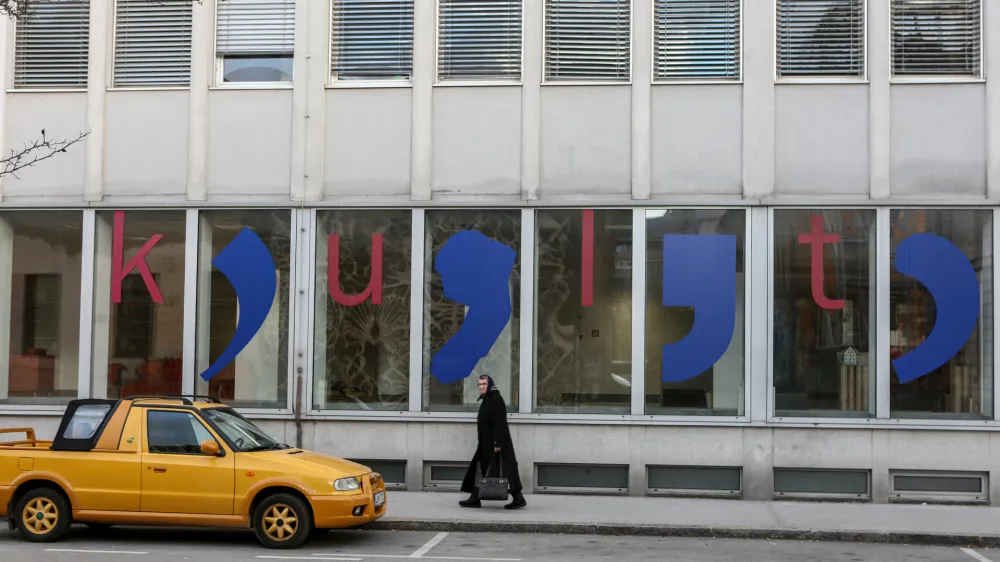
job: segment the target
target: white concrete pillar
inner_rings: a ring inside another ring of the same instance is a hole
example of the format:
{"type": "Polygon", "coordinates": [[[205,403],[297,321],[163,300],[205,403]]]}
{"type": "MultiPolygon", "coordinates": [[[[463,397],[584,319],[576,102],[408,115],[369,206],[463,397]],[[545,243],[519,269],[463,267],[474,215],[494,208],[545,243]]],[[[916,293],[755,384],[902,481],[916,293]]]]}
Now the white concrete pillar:
{"type": "Polygon", "coordinates": [[[436,23],[437,19],[436,2],[426,1],[418,2],[414,6],[413,67],[412,72],[411,177],[410,199],[416,201],[430,201],[432,196],[433,152],[433,87],[436,77],[436,23]]]}
{"type": "Polygon", "coordinates": [[[632,5],[632,39],[633,43],[631,68],[632,82],[631,124],[632,136],[631,154],[632,158],[631,197],[637,200],[649,199],[651,195],[652,153],[652,112],[651,89],[653,57],[653,2],[634,1],[632,5]]]}
{"type": "Polygon", "coordinates": [[[521,196],[523,200],[533,201],[539,199],[541,162],[541,86],[543,70],[544,42],[544,19],[537,3],[525,2],[526,7],[523,18],[522,71],[521,154],[521,196]]]}
{"type": "Polygon", "coordinates": [[[193,2],[191,47],[192,51],[188,115],[187,200],[205,200],[207,196],[208,135],[208,99],[209,89],[213,82],[215,63],[215,26],[216,0],[204,0],[200,2],[193,2]]]}
{"type": "Polygon", "coordinates": [[[21,321],[11,317],[11,302],[13,274],[13,254],[14,234],[13,229],[9,222],[0,217],[0,272],[7,272],[0,275],[0,319],[8,319],[0,322],[0,400],[8,398],[10,370],[10,359],[11,351],[10,347],[12,323],[21,321]]]}
{"type": "Polygon", "coordinates": [[[774,162],[775,148],[775,11],[774,2],[758,1],[744,2],[743,75],[743,197],[747,199],[768,198],[774,195],[775,166],[774,162]]]}
{"type": "Polygon", "coordinates": [[[91,131],[85,143],[85,158],[86,170],[84,190],[84,200],[89,201],[99,201],[103,199],[103,183],[105,136],[105,103],[108,83],[107,76],[111,57],[108,56],[109,44],[113,39],[109,24],[113,19],[114,2],[90,2],[89,29],[89,60],[87,94],[87,126],[91,131]]]}
{"type": "Polygon", "coordinates": [[[113,211],[97,212],[95,223],[93,319],[92,336],[92,398],[108,398],[108,366],[109,360],[111,309],[111,298],[112,248],[113,238],[113,211]]]}
{"type": "Polygon", "coordinates": [[[869,114],[869,127],[870,195],[872,199],[887,199],[891,193],[890,173],[891,169],[891,94],[890,90],[891,68],[891,27],[890,0],[868,0],[868,44],[869,114]]]}

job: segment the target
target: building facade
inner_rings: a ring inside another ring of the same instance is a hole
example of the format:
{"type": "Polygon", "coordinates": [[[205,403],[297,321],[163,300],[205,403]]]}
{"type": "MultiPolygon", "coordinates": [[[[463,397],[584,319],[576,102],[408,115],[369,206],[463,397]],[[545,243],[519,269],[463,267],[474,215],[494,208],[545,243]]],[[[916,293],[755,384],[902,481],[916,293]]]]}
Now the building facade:
{"type": "Polygon", "coordinates": [[[37,1],[35,15],[1,24],[4,86],[1,103],[4,155],[39,137],[83,140],[0,181],[0,320],[0,403],[0,426],[33,425],[50,438],[68,399],[185,392],[224,399],[283,441],[369,463],[397,487],[413,490],[454,490],[475,447],[476,375],[491,374],[505,398],[527,492],[904,501],[1000,502],[1000,440],[994,259],[1000,178],[1000,3],[986,0],[204,0],[37,1]]]}

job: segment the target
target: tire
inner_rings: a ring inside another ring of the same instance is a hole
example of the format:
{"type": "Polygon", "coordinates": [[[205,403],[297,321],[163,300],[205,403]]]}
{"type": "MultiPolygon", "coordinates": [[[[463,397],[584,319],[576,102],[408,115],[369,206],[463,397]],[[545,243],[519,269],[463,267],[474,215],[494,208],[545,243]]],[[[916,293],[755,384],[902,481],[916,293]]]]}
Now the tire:
{"type": "Polygon", "coordinates": [[[49,487],[45,487],[32,490],[26,493],[18,502],[14,512],[10,517],[16,517],[16,523],[21,539],[31,542],[53,542],[62,538],[69,530],[72,516],[69,503],[60,490],[49,487]]]}
{"type": "Polygon", "coordinates": [[[284,493],[277,493],[267,497],[258,505],[253,515],[253,528],[258,541],[265,547],[273,549],[294,549],[302,545],[312,533],[313,527],[313,520],[310,508],[304,501],[293,495],[284,493]]]}

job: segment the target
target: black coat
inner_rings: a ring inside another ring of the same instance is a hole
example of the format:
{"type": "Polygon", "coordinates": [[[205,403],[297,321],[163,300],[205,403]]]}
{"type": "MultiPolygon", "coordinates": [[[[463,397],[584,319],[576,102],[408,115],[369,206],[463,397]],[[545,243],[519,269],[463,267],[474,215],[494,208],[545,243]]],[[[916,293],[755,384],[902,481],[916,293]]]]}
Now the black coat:
{"type": "Polygon", "coordinates": [[[478,466],[480,474],[495,477],[501,474],[508,479],[511,494],[522,490],[514,447],[507,419],[506,405],[499,391],[493,389],[482,400],[477,419],[477,428],[478,442],[476,451],[469,465],[460,490],[470,494],[475,490],[478,466]],[[500,451],[495,453],[493,447],[500,447],[500,451]]]}

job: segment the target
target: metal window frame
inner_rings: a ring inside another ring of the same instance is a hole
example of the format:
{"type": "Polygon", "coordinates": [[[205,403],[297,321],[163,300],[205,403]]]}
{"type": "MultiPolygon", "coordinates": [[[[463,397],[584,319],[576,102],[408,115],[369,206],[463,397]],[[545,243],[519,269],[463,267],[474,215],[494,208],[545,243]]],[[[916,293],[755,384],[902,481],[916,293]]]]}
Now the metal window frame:
{"type": "Polygon", "coordinates": [[[978,34],[978,38],[980,53],[980,60],[975,76],[969,75],[941,75],[935,74],[911,76],[901,76],[896,74],[894,58],[895,52],[893,39],[895,31],[893,24],[893,19],[895,12],[894,0],[881,0],[889,3],[887,12],[888,18],[885,28],[888,34],[889,61],[888,74],[890,84],[953,84],[986,83],[986,69],[989,55],[987,44],[990,39],[987,35],[986,22],[988,8],[985,1],[978,0],[980,16],[978,34]]]}
{"type": "Polygon", "coordinates": [[[745,470],[743,466],[704,465],[646,464],[644,472],[646,492],[646,496],[673,497],[719,498],[730,498],[739,499],[743,498],[745,470]],[[649,483],[652,470],[659,469],[675,469],[673,468],[691,469],[733,470],[737,472],[739,480],[739,487],[735,490],[682,488],[659,488],[651,487],[649,483]]]}
{"type": "MultiPolygon", "coordinates": [[[[228,83],[224,81],[224,65],[226,56],[218,51],[218,37],[219,31],[218,20],[219,10],[218,0],[212,0],[212,23],[212,37],[211,46],[214,63],[213,74],[214,80],[208,90],[293,90],[296,82],[294,70],[295,65],[296,53],[299,49],[299,35],[296,30],[293,38],[294,50],[291,56],[293,63],[293,74],[291,80],[283,82],[242,82],[228,83]]],[[[298,15],[298,1],[294,3],[297,19],[298,15]]],[[[328,53],[327,60],[331,60],[328,53]]],[[[192,56],[198,56],[194,52],[192,56]]]]}
{"type": "Polygon", "coordinates": [[[834,468],[824,467],[820,468],[788,466],[774,466],[772,470],[772,476],[781,471],[794,471],[812,473],[863,473],[866,477],[866,490],[864,494],[830,492],[783,492],[773,491],[773,496],[775,500],[834,500],[864,502],[869,503],[873,501],[873,470],[869,468],[834,468]]]}
{"type": "Polygon", "coordinates": [[[745,26],[745,0],[738,0],[738,9],[739,35],[736,42],[739,52],[737,59],[737,76],[732,78],[700,79],[685,78],[679,79],[657,78],[657,65],[656,56],[658,45],[656,37],[657,27],[656,10],[660,0],[651,0],[653,4],[650,24],[651,28],[651,46],[652,54],[650,62],[650,83],[652,87],[667,85],[740,85],[744,82],[745,26]]]}
{"type": "MultiPolygon", "coordinates": [[[[862,39],[863,43],[862,50],[862,76],[822,76],[796,77],[780,76],[778,71],[779,45],[779,31],[777,21],[778,0],[774,0],[771,6],[773,11],[771,21],[775,22],[772,29],[774,46],[772,71],[775,85],[810,85],[833,84],[866,84],[870,82],[870,58],[869,54],[870,44],[870,17],[869,13],[871,0],[862,0],[863,16],[861,20],[863,30],[862,39]]],[[[890,52],[891,50],[891,10],[890,12],[890,52]]],[[[890,0],[874,0],[878,1],[892,1],[890,0]]]]}
{"type": "Polygon", "coordinates": [[[618,487],[574,486],[547,486],[539,484],[539,468],[544,467],[572,467],[577,468],[594,467],[623,469],[628,482],[630,467],[628,463],[605,463],[545,462],[532,463],[533,493],[539,494],[562,495],[589,495],[612,496],[628,496],[630,492],[630,483],[623,488],[618,487]]]}
{"type": "Polygon", "coordinates": [[[440,461],[424,460],[422,470],[421,491],[436,491],[447,492],[458,491],[461,485],[461,480],[434,480],[432,476],[432,469],[435,467],[442,467],[466,469],[468,466],[468,462],[458,461],[440,461]]]}
{"type": "Polygon", "coordinates": [[[990,483],[988,471],[949,471],[890,469],[888,473],[889,479],[889,503],[925,503],[958,504],[988,504],[990,500],[990,483]],[[919,492],[915,491],[899,491],[896,487],[896,476],[935,478],[963,478],[980,479],[981,491],[977,493],[934,491],[919,492]]]}

